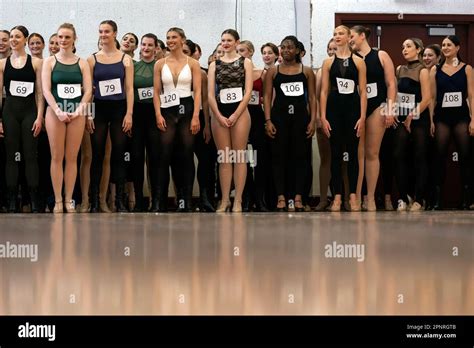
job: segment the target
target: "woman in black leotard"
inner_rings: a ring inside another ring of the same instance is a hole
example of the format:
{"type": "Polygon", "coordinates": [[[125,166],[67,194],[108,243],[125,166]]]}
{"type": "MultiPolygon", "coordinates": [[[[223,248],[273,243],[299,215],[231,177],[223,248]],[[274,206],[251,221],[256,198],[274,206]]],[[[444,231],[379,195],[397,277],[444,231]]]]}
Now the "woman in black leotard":
{"type": "Polygon", "coordinates": [[[472,179],[470,175],[469,154],[470,140],[469,136],[474,136],[474,113],[472,109],[474,102],[474,80],[472,67],[462,61],[459,55],[460,41],[457,36],[447,36],[442,43],[442,52],[444,57],[439,66],[433,66],[430,72],[430,76],[434,108],[435,139],[437,150],[437,157],[435,175],[436,188],[435,195],[434,209],[442,209],[441,194],[441,188],[444,183],[445,167],[449,142],[452,133],[453,134],[459,156],[463,196],[461,207],[466,210],[469,206],[469,194],[472,179]]]}
{"type": "Polygon", "coordinates": [[[428,173],[427,160],[427,152],[429,132],[431,122],[428,107],[431,101],[428,71],[421,62],[422,57],[423,43],[418,38],[411,38],[404,41],[402,53],[408,64],[399,66],[396,72],[398,83],[398,94],[397,98],[398,110],[397,116],[399,124],[394,133],[394,141],[393,156],[395,164],[395,174],[399,195],[397,211],[419,211],[423,209],[426,182],[428,173]],[[411,172],[414,167],[415,195],[413,204],[408,208],[408,193],[409,173],[411,172]],[[409,142],[413,147],[413,163],[409,163],[407,156],[409,142]]]}
{"type": "Polygon", "coordinates": [[[37,153],[37,138],[42,128],[44,111],[44,102],[41,83],[41,60],[26,54],[25,49],[29,32],[24,26],[16,26],[10,32],[10,44],[12,51],[11,57],[0,60],[0,91],[5,85],[6,95],[5,104],[3,108],[3,125],[6,153],[6,181],[9,194],[9,201],[8,212],[16,212],[16,203],[19,160],[24,160],[27,182],[30,192],[32,212],[38,212],[38,191],[39,179],[37,153]]]}
{"type": "Polygon", "coordinates": [[[315,132],[316,112],[315,85],[314,74],[311,68],[302,66],[297,38],[293,36],[285,37],[280,45],[283,60],[281,64],[268,70],[265,77],[264,90],[264,104],[266,131],[271,140],[273,174],[278,198],[277,211],[304,211],[302,196],[306,191],[308,168],[310,164],[308,160],[308,144],[315,132]],[[288,201],[288,209],[286,200],[288,196],[294,198],[288,201]],[[272,107],[273,91],[275,89],[275,97],[272,107]]]}
{"type": "Polygon", "coordinates": [[[351,39],[352,47],[365,62],[367,69],[367,114],[364,145],[362,149],[363,156],[360,164],[365,165],[364,171],[367,182],[366,210],[371,211],[376,211],[375,198],[375,191],[380,169],[379,154],[381,143],[386,129],[392,126],[395,121],[392,111],[391,105],[395,102],[396,94],[396,85],[393,62],[390,57],[385,51],[372,49],[366,40],[370,37],[370,29],[358,25],[351,28],[351,39]]]}
{"type": "Polygon", "coordinates": [[[339,26],[334,31],[334,39],[338,48],[335,56],[325,60],[322,67],[322,81],[320,103],[322,127],[326,135],[330,138],[331,148],[331,174],[335,196],[331,211],[340,211],[341,202],[342,180],[341,167],[343,161],[347,161],[350,191],[350,203],[351,211],[360,211],[360,204],[356,195],[359,174],[358,155],[359,138],[364,130],[367,105],[366,80],[366,65],[361,58],[352,54],[349,47],[350,29],[344,26],[339,26]]]}

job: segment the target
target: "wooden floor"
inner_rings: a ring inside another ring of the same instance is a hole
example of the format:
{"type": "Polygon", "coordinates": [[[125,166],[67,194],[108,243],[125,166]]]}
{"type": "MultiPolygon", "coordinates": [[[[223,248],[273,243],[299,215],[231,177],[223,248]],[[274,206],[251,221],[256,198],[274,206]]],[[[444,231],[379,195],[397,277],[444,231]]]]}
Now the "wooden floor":
{"type": "Polygon", "coordinates": [[[354,314],[424,314],[441,315],[474,314],[474,212],[380,213],[222,214],[92,214],[36,215],[30,214],[0,215],[0,248],[3,244],[4,255],[0,260],[0,314],[34,315],[69,314],[327,314],[341,315],[354,314]],[[31,255],[20,259],[6,254],[5,247],[19,244],[38,245],[37,262],[31,255]],[[345,245],[359,245],[360,255],[349,254],[345,245]],[[336,252],[346,250],[344,256],[336,252]]]}

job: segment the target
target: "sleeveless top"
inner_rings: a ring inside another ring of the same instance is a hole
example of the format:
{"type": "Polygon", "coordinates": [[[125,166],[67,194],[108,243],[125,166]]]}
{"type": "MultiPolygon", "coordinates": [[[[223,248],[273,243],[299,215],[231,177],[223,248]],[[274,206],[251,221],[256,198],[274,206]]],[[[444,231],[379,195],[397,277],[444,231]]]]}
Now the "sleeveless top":
{"type": "Polygon", "coordinates": [[[32,62],[32,57],[29,55],[27,55],[27,59],[25,64],[22,68],[18,69],[14,68],[11,64],[11,55],[6,61],[5,68],[3,77],[6,95],[6,98],[14,97],[15,98],[26,98],[30,99],[34,102],[35,98],[35,94],[36,74],[32,62]],[[31,90],[29,87],[33,84],[31,90]],[[14,94],[12,96],[12,89],[14,94]]]}
{"type": "Polygon", "coordinates": [[[424,120],[428,120],[429,116],[429,110],[427,107],[419,116],[415,108],[418,106],[422,99],[420,76],[421,70],[425,68],[422,63],[418,61],[414,61],[402,66],[397,70],[398,92],[397,96],[398,112],[398,116],[403,117],[408,116],[411,112],[415,111],[413,120],[416,121],[417,119],[424,120]]]}
{"type": "Polygon", "coordinates": [[[153,103],[153,85],[154,65],[156,61],[154,60],[148,63],[141,60],[137,62],[134,62],[134,101],[138,103],[153,103]]]}
{"type": "Polygon", "coordinates": [[[351,54],[350,58],[342,59],[334,55],[334,60],[331,66],[330,71],[330,94],[334,94],[340,97],[345,96],[357,97],[359,100],[359,95],[357,87],[358,85],[358,71],[351,54]]]}
{"type": "Polygon", "coordinates": [[[93,54],[95,60],[95,64],[93,74],[93,84],[95,88],[94,93],[94,98],[100,100],[126,100],[125,85],[125,66],[123,65],[123,61],[125,54],[122,55],[122,60],[116,63],[108,64],[101,63],[97,61],[96,54],[93,54]]]}
{"type": "MultiPolygon", "coordinates": [[[[366,65],[367,85],[367,110],[374,110],[387,100],[387,87],[385,81],[384,69],[381,63],[379,56],[379,52],[375,49],[371,49],[369,53],[364,57],[359,54],[356,54],[365,60],[366,65]]],[[[371,113],[368,112],[368,117],[371,113]]]]}
{"type": "Polygon", "coordinates": [[[308,86],[306,76],[303,71],[303,64],[301,64],[301,70],[298,74],[290,75],[284,74],[279,71],[279,64],[277,67],[277,72],[273,80],[273,86],[275,90],[275,97],[272,109],[273,112],[277,112],[287,114],[290,110],[289,105],[294,106],[295,110],[295,113],[307,115],[308,113],[306,97],[308,86]]]}
{"type": "Polygon", "coordinates": [[[54,56],[56,61],[51,74],[51,92],[61,110],[68,112],[73,112],[76,108],[77,104],[82,100],[82,86],[83,78],[79,63],[80,57],[75,64],[63,64],[54,56]]]}
{"type": "Polygon", "coordinates": [[[258,79],[253,81],[252,94],[251,101],[250,99],[249,106],[261,106],[263,103],[263,81],[261,77],[261,75],[258,79]]]}
{"type": "Polygon", "coordinates": [[[228,63],[218,60],[215,62],[216,66],[215,78],[216,86],[216,100],[220,102],[219,94],[222,89],[233,88],[242,88],[242,92],[244,95],[245,81],[245,69],[244,65],[245,59],[243,56],[232,62],[228,63]]]}
{"type": "Polygon", "coordinates": [[[183,98],[192,96],[192,73],[189,64],[188,65],[189,58],[187,58],[187,62],[180,72],[179,72],[176,85],[171,71],[169,67],[166,62],[166,58],[161,72],[161,76],[163,91],[166,94],[174,90],[178,92],[180,98],[183,98]]]}
{"type": "Polygon", "coordinates": [[[437,66],[436,76],[435,74],[437,92],[436,99],[435,116],[440,117],[469,117],[469,110],[466,99],[467,97],[467,78],[465,70],[467,65],[465,63],[464,66],[455,73],[450,76],[443,71],[441,66],[437,66]]]}

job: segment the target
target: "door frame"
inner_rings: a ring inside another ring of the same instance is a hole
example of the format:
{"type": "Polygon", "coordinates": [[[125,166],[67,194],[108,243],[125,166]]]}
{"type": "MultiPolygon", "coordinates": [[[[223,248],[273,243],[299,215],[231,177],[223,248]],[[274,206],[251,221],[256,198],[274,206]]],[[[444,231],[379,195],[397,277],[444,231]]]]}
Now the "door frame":
{"type": "Polygon", "coordinates": [[[342,25],[346,22],[365,24],[378,24],[391,23],[389,24],[402,23],[420,24],[429,23],[444,23],[448,22],[453,24],[468,25],[467,39],[470,41],[469,48],[464,51],[466,54],[466,63],[470,64],[474,64],[474,15],[439,14],[404,14],[400,13],[386,14],[380,14],[372,13],[368,14],[360,13],[335,13],[335,22],[336,26],[342,25]],[[450,19],[446,19],[448,15],[450,19]]]}

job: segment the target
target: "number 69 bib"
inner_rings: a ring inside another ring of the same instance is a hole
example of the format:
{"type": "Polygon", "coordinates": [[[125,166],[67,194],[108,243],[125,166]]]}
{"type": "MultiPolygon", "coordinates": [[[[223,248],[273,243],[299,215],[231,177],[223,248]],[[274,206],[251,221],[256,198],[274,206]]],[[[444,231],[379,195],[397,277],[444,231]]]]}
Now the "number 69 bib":
{"type": "Polygon", "coordinates": [[[73,99],[77,97],[81,96],[81,85],[79,84],[58,84],[57,87],[58,96],[63,99],[73,99]]]}
{"type": "Polygon", "coordinates": [[[17,81],[11,80],[9,91],[10,91],[11,95],[19,97],[26,97],[33,93],[34,88],[34,84],[33,82],[29,82],[17,81]]]}
{"type": "Polygon", "coordinates": [[[355,85],[355,84],[354,80],[347,79],[341,78],[336,77],[337,82],[338,92],[341,94],[350,94],[354,93],[355,85]]]}
{"type": "Polygon", "coordinates": [[[304,94],[304,89],[303,82],[300,81],[298,82],[281,83],[280,87],[285,95],[286,96],[300,96],[304,94]]]}
{"type": "Polygon", "coordinates": [[[99,85],[100,95],[103,97],[112,95],[121,94],[122,90],[120,81],[119,77],[115,79],[100,81],[99,80],[99,85]]]}
{"type": "Polygon", "coordinates": [[[230,88],[222,89],[220,92],[220,102],[223,104],[233,103],[240,102],[243,98],[243,92],[241,87],[237,87],[239,88],[230,88]]]}
{"type": "Polygon", "coordinates": [[[453,107],[461,107],[462,105],[462,93],[460,92],[446,92],[443,97],[442,108],[453,107]]]}

